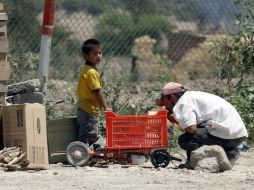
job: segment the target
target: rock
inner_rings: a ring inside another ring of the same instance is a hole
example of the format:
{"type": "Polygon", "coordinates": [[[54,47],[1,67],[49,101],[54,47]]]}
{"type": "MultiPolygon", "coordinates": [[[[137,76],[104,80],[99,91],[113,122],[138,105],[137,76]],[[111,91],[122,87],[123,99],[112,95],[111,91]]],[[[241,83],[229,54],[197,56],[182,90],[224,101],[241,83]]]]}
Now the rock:
{"type": "Polygon", "coordinates": [[[8,92],[7,94],[9,95],[22,94],[20,93],[35,92],[40,90],[37,90],[41,88],[41,83],[39,79],[32,79],[34,80],[29,80],[25,81],[10,85],[8,85],[8,92]]]}
{"type": "Polygon", "coordinates": [[[212,173],[218,173],[220,171],[219,166],[219,164],[216,158],[217,157],[210,157],[208,158],[204,158],[200,160],[197,164],[195,168],[195,170],[206,172],[206,171],[212,173]]]}
{"type": "Polygon", "coordinates": [[[231,169],[231,165],[229,161],[223,148],[217,145],[210,146],[206,145],[205,145],[194,151],[192,151],[191,156],[190,162],[194,169],[201,169],[207,170],[211,172],[213,171],[220,172],[224,171],[229,170],[231,169]],[[217,161],[217,163],[213,161],[214,162],[209,163],[209,161],[214,160],[214,157],[217,161]],[[211,158],[209,159],[207,161],[207,158],[211,158]]]}
{"type": "Polygon", "coordinates": [[[45,97],[43,93],[39,91],[42,87],[41,88],[41,83],[39,79],[32,79],[34,80],[29,80],[25,81],[10,85],[8,85],[8,90],[7,95],[8,95],[6,99],[9,104],[14,104],[33,103],[37,103],[44,104],[45,100],[45,97]]]}
{"type": "Polygon", "coordinates": [[[45,98],[43,94],[40,92],[30,92],[28,93],[18,94],[14,96],[13,95],[12,103],[15,104],[32,103],[38,103],[43,104],[45,100],[43,99],[45,98]]]}

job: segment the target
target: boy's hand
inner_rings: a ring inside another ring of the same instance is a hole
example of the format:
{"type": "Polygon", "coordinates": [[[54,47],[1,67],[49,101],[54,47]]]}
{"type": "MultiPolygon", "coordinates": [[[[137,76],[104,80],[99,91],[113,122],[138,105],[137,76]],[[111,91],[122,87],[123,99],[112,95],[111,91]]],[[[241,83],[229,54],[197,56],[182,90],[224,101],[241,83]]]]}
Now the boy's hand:
{"type": "Polygon", "coordinates": [[[113,111],[112,108],[108,107],[107,107],[103,110],[108,111],[113,111]]]}

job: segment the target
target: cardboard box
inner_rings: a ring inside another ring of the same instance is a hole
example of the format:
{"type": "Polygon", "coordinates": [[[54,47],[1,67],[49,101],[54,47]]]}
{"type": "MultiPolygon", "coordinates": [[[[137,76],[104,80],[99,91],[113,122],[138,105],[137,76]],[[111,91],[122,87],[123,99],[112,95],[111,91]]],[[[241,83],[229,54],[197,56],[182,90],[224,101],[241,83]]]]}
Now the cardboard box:
{"type": "Polygon", "coordinates": [[[76,118],[66,118],[64,119],[48,120],[47,123],[48,142],[49,150],[49,162],[53,164],[54,163],[56,163],[60,162],[65,163],[67,162],[66,155],[66,149],[69,144],[77,140],[78,130],[76,122],[76,118]]]}
{"type": "Polygon", "coordinates": [[[0,59],[0,81],[5,81],[9,80],[10,76],[10,63],[6,61],[1,61],[0,59]]]}
{"type": "Polygon", "coordinates": [[[33,104],[15,104],[7,106],[2,106],[3,120],[3,131],[4,147],[20,147],[23,152],[26,153],[26,157],[29,162],[28,168],[33,169],[46,169],[49,167],[48,156],[47,135],[45,107],[40,104],[37,103],[33,104]]]}

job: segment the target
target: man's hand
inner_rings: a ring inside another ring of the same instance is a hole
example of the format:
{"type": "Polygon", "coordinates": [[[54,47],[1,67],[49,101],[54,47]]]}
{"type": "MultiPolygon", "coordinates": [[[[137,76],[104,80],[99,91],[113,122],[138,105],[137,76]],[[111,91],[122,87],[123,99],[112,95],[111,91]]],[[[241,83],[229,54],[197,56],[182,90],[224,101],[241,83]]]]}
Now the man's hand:
{"type": "Polygon", "coordinates": [[[178,122],[173,115],[173,114],[168,113],[167,116],[168,120],[173,123],[178,124],[180,124],[178,122]]]}
{"type": "Polygon", "coordinates": [[[196,124],[194,125],[188,126],[188,127],[184,129],[184,131],[191,134],[195,134],[197,130],[197,125],[196,124]]]}

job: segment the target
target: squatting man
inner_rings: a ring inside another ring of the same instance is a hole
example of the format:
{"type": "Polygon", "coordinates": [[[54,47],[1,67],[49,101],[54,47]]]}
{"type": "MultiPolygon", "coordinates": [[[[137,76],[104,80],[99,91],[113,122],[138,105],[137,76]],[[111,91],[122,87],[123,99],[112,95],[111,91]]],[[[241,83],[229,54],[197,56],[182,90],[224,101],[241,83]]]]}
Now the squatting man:
{"type": "Polygon", "coordinates": [[[181,148],[187,151],[187,163],[179,165],[179,168],[184,168],[193,169],[190,163],[191,152],[199,148],[204,145],[218,145],[223,148],[232,166],[241,153],[237,147],[249,136],[242,120],[236,109],[226,100],[218,96],[209,93],[197,91],[190,91],[186,89],[180,84],[174,82],[170,82],[163,87],[160,98],[155,101],[158,106],[164,106],[168,111],[168,118],[172,123],[177,123],[184,133],[178,137],[178,143],[181,148]]]}

